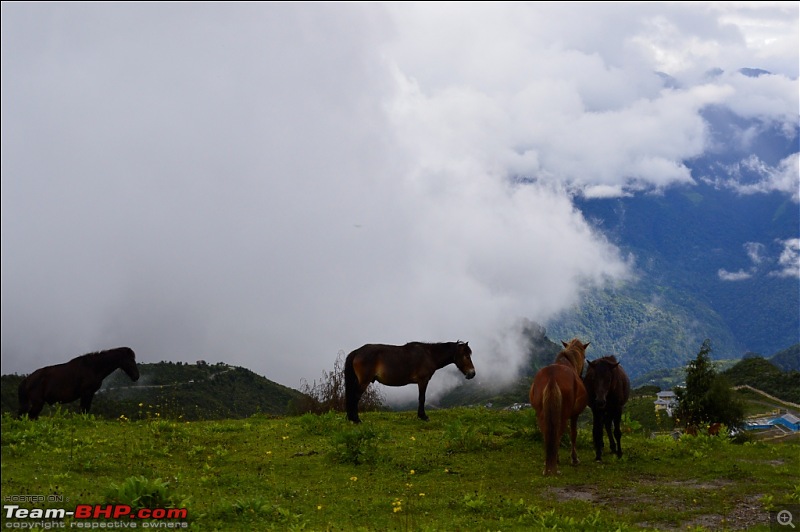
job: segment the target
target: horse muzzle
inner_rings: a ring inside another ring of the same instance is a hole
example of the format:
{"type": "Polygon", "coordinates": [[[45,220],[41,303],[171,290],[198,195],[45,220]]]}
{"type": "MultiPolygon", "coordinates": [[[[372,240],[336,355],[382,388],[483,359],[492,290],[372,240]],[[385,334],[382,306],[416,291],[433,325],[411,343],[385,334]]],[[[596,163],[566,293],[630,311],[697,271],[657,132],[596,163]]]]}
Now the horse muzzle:
{"type": "Polygon", "coordinates": [[[473,369],[471,369],[464,373],[465,376],[467,380],[474,378],[476,374],[475,370],[473,369]]]}

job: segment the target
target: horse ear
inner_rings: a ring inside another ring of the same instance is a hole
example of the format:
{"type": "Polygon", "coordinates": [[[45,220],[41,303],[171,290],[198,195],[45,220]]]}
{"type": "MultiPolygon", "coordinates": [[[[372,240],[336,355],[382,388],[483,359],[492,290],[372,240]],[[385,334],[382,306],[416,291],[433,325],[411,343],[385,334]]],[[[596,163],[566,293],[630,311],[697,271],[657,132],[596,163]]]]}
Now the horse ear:
{"type": "Polygon", "coordinates": [[[616,368],[618,367],[620,363],[618,362],[614,363],[611,367],[613,368],[611,369],[616,368]]]}
{"type": "Polygon", "coordinates": [[[588,342],[582,346],[584,347],[582,348],[586,349],[591,343],[592,342],[588,342]]]}
{"type": "Polygon", "coordinates": [[[597,362],[596,360],[591,360],[593,361],[588,361],[589,366],[594,368],[597,362]]]}
{"type": "Polygon", "coordinates": [[[565,348],[567,348],[569,344],[568,344],[562,340],[561,342],[565,348]]]}

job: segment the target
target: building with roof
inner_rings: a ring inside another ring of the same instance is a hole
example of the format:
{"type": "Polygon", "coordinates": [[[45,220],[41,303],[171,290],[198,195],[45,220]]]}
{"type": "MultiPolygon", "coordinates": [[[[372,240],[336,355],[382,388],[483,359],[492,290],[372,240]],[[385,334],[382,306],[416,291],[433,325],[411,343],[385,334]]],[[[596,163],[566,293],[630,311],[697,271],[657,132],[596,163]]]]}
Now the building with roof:
{"type": "Polygon", "coordinates": [[[672,417],[674,409],[677,405],[677,399],[675,393],[672,391],[662,391],[657,393],[657,398],[654,402],[656,412],[664,410],[670,418],[672,417]]]}

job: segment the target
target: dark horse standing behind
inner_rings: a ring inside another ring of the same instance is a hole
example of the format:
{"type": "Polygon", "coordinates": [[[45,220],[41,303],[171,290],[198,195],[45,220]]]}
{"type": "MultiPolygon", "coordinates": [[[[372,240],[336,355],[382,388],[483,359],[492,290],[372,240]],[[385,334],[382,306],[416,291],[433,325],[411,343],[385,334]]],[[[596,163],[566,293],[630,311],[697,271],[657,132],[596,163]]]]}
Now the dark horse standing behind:
{"type": "Polygon", "coordinates": [[[584,381],[588,396],[588,405],[591,409],[593,414],[593,440],[596,456],[596,461],[600,461],[604,444],[603,437],[604,426],[609,439],[611,452],[622,457],[620,424],[623,408],[630,396],[630,381],[623,368],[614,356],[607,356],[590,362],[584,381]]]}
{"type": "Polygon", "coordinates": [[[134,381],[139,380],[139,372],[136,364],[134,351],[126,346],[114,349],[86,354],[75,358],[65,363],[40,368],[22,380],[18,388],[19,406],[18,418],[27,413],[30,419],[37,419],[45,403],[52,405],[56,403],[68,403],[80,398],[80,408],[83,413],[89,412],[94,395],[100,388],[104,379],[117,369],[121,369],[134,381]]]}
{"type": "Polygon", "coordinates": [[[426,421],[429,419],[424,410],[425,396],[427,386],[435,371],[453,363],[468,379],[472,379],[476,374],[471,358],[472,351],[466,342],[459,342],[433,343],[410,342],[402,346],[375,344],[367,344],[353,351],[347,356],[344,367],[347,416],[349,420],[359,424],[358,407],[359,400],[369,384],[376,381],[387,386],[402,386],[417,382],[419,390],[418,418],[426,421]]]}
{"type": "Polygon", "coordinates": [[[571,451],[573,464],[579,464],[576,450],[577,428],[577,419],[587,405],[587,392],[581,379],[585,358],[585,350],[591,343],[582,344],[576,337],[568,344],[562,341],[564,348],[556,357],[554,363],[539,370],[535,376],[530,391],[530,402],[536,413],[539,427],[544,436],[546,453],[544,475],[558,474],[558,450],[569,420],[572,447],[571,451]]]}

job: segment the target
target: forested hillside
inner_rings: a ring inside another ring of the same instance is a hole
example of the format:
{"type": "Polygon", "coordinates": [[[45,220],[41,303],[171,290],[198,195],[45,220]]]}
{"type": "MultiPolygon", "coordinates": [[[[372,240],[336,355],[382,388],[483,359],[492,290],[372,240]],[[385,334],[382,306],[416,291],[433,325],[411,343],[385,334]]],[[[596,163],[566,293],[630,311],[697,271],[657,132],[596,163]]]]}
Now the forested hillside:
{"type": "Polygon", "coordinates": [[[800,404],[800,371],[795,370],[783,371],[775,365],[762,357],[750,357],[742,360],[732,367],[722,373],[733,385],[748,385],[768,393],[780,399],[800,404]]]}
{"type": "MultiPolygon", "coordinates": [[[[258,413],[284,416],[289,410],[291,402],[302,396],[300,392],[278,384],[245,368],[232,366],[222,363],[210,365],[201,361],[197,364],[165,362],[139,364],[140,380],[133,384],[121,370],[109,376],[93,401],[91,413],[105,418],[117,418],[123,415],[130,419],[139,419],[157,416],[188,419],[209,419],[242,418],[258,413]]],[[[5,374],[2,378],[2,411],[16,413],[18,405],[17,388],[22,376],[5,374]]],[[[61,408],[68,410],[77,410],[77,402],[61,408]]],[[[47,406],[42,414],[47,415],[47,406]]]]}
{"type": "Polygon", "coordinates": [[[779,351],[772,356],[770,360],[774,365],[786,371],[793,370],[800,371],[800,342],[788,348],[780,351],[779,351]]]}

